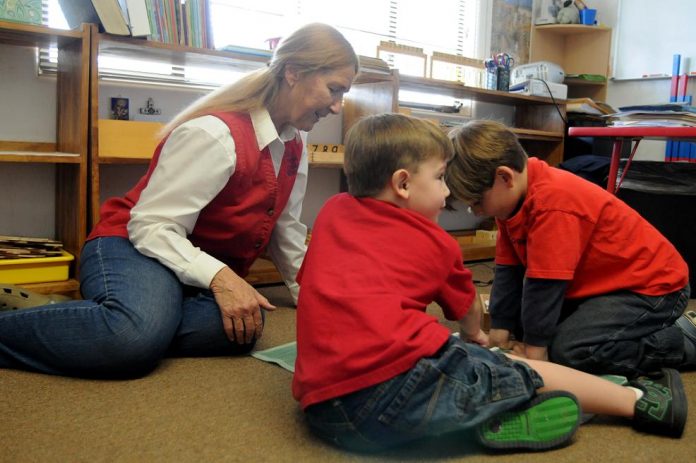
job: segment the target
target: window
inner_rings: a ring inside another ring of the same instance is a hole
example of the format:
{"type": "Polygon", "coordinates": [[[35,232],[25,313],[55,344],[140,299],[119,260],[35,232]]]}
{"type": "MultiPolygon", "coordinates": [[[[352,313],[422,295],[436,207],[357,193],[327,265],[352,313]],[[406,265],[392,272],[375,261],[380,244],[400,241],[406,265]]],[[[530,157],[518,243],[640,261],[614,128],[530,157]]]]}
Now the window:
{"type": "MultiPolygon", "coordinates": [[[[435,2],[416,0],[351,0],[349,8],[344,0],[257,0],[253,3],[246,0],[210,0],[211,20],[215,48],[221,48],[227,45],[267,49],[269,39],[282,36],[302,24],[313,21],[325,22],[334,25],[345,35],[360,55],[375,56],[380,41],[388,41],[421,49],[430,56],[434,51],[480,59],[487,54],[491,0],[439,0],[435,2]]],[[[191,85],[215,86],[230,81],[231,73],[208,72],[204,69],[188,69],[155,63],[149,64],[134,60],[100,55],[100,68],[102,77],[191,85]]],[[[67,28],[67,23],[63,17],[57,0],[43,0],[47,11],[46,24],[58,28],[67,28]]],[[[388,56],[388,62],[403,73],[410,73],[405,63],[400,63],[397,55],[388,56]]],[[[47,60],[42,59],[42,69],[46,69],[47,60]]],[[[54,69],[56,57],[52,56],[54,69]]]]}

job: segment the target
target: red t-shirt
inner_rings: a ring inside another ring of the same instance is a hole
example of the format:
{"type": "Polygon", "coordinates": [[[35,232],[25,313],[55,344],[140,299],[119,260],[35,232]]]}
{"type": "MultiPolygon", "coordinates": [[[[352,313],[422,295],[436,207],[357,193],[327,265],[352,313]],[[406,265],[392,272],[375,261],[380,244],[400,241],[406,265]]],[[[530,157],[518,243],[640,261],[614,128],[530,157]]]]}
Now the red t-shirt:
{"type": "Polygon", "coordinates": [[[688,283],[688,266],[673,245],[635,211],[615,196],[595,185],[569,172],[554,168],[535,158],[528,160],[528,190],[520,210],[507,221],[498,221],[499,231],[496,249],[496,263],[504,265],[523,265],[526,269],[526,276],[531,278],[569,280],[566,298],[582,298],[624,290],[652,296],[674,292],[688,283]]]}
{"type": "Polygon", "coordinates": [[[298,276],[300,291],[297,312],[297,357],[293,382],[293,394],[303,407],[347,394],[385,381],[408,370],[421,358],[434,354],[446,341],[451,333],[433,316],[425,313],[426,306],[434,301],[439,303],[446,318],[453,320],[461,319],[471,304],[475,294],[470,271],[464,268],[459,244],[437,224],[416,213],[385,202],[369,198],[358,198],[342,193],[329,199],[317,217],[306,256],[298,276]]]}

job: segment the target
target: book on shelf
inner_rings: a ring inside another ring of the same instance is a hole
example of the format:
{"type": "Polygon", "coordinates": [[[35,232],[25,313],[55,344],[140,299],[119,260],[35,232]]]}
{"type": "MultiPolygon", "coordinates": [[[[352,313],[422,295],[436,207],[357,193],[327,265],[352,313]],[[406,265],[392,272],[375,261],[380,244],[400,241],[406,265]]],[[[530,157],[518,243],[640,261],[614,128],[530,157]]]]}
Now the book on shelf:
{"type": "Polygon", "coordinates": [[[137,37],[151,36],[151,30],[147,4],[147,0],[126,0],[129,21],[131,33],[132,36],[137,37]]]}
{"type": "Polygon", "coordinates": [[[78,28],[82,23],[89,23],[100,24],[103,30],[107,33],[117,35],[131,35],[127,10],[125,0],[59,0],[59,3],[69,27],[72,29],[78,28]]]}
{"type": "Polygon", "coordinates": [[[5,20],[15,22],[38,25],[42,23],[42,0],[0,0],[0,20],[5,20]]]}

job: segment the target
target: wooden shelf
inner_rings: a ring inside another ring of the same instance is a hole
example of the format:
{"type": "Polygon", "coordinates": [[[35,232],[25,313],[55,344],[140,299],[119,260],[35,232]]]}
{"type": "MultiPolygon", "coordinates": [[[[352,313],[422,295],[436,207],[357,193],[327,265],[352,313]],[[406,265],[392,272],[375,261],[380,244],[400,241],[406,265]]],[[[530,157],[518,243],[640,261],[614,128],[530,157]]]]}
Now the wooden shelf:
{"type": "MultiPolygon", "coordinates": [[[[468,99],[479,102],[509,105],[541,105],[552,104],[554,100],[546,97],[532,96],[466,86],[457,82],[440,80],[409,76],[399,76],[399,85],[401,89],[428,93],[445,94],[450,95],[457,98],[468,99]]],[[[560,104],[566,101],[557,99],[554,101],[560,104]]]]}
{"type": "Polygon", "coordinates": [[[81,40],[82,32],[75,30],[66,30],[54,29],[43,26],[18,23],[0,20],[0,43],[18,46],[45,47],[55,44],[63,45],[65,43],[70,41],[81,40]]]}
{"type": "Polygon", "coordinates": [[[550,33],[555,35],[564,36],[601,33],[603,32],[610,33],[612,29],[605,26],[594,26],[578,24],[549,24],[547,25],[542,25],[532,26],[536,29],[545,33],[550,33]]]}
{"type": "Polygon", "coordinates": [[[82,161],[79,153],[68,153],[54,152],[52,153],[40,152],[0,151],[0,162],[31,163],[67,164],[80,164],[82,161]]]}
{"type": "Polygon", "coordinates": [[[214,66],[224,68],[233,68],[237,70],[248,70],[257,69],[269,61],[268,57],[203,48],[197,48],[130,37],[115,36],[98,32],[96,36],[98,47],[98,53],[105,56],[112,55],[122,58],[130,58],[140,60],[151,60],[161,62],[167,62],[173,65],[182,66],[214,66]]]}
{"type": "Polygon", "coordinates": [[[17,285],[24,288],[44,294],[56,294],[54,293],[64,294],[74,298],[78,298],[81,297],[79,291],[79,282],[75,279],[68,279],[70,280],[55,282],[31,283],[17,285]]]}
{"type": "Polygon", "coordinates": [[[533,140],[555,142],[559,142],[563,141],[564,137],[564,132],[555,132],[540,130],[513,128],[512,131],[517,135],[519,139],[524,140],[533,140]]]}
{"type": "MultiPolygon", "coordinates": [[[[55,77],[56,102],[55,125],[55,142],[42,142],[15,140],[0,140],[0,163],[55,164],[55,226],[51,238],[61,241],[65,249],[77,258],[71,266],[68,282],[45,283],[25,286],[42,292],[75,293],[79,286],[78,281],[79,257],[86,235],[88,142],[89,82],[89,61],[90,39],[88,27],[80,30],[59,30],[43,26],[0,21],[0,44],[11,46],[30,47],[48,47],[54,45],[58,48],[57,73],[55,77]]],[[[23,200],[29,208],[34,198],[30,197],[23,200]]],[[[11,118],[13,109],[5,107],[7,113],[11,118]]],[[[0,55],[0,61],[6,58],[0,55]]]]}
{"type": "MultiPolygon", "coordinates": [[[[549,61],[559,65],[566,74],[593,74],[608,77],[610,69],[611,28],[600,26],[592,26],[573,24],[555,24],[549,25],[532,26],[530,44],[530,61],[549,61]]],[[[569,78],[564,81],[568,87],[568,98],[589,97],[597,101],[606,101],[607,82],[595,82],[573,78],[569,78]]]]}

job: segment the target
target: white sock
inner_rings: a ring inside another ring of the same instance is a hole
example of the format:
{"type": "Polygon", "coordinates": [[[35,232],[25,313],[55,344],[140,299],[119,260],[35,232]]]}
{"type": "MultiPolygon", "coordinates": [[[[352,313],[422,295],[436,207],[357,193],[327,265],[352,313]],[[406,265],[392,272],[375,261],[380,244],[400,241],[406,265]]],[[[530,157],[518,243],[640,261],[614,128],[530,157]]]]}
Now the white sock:
{"type": "Polygon", "coordinates": [[[627,387],[635,392],[636,396],[636,400],[640,400],[643,396],[644,395],[644,391],[638,388],[630,386],[625,386],[627,387]]]}

